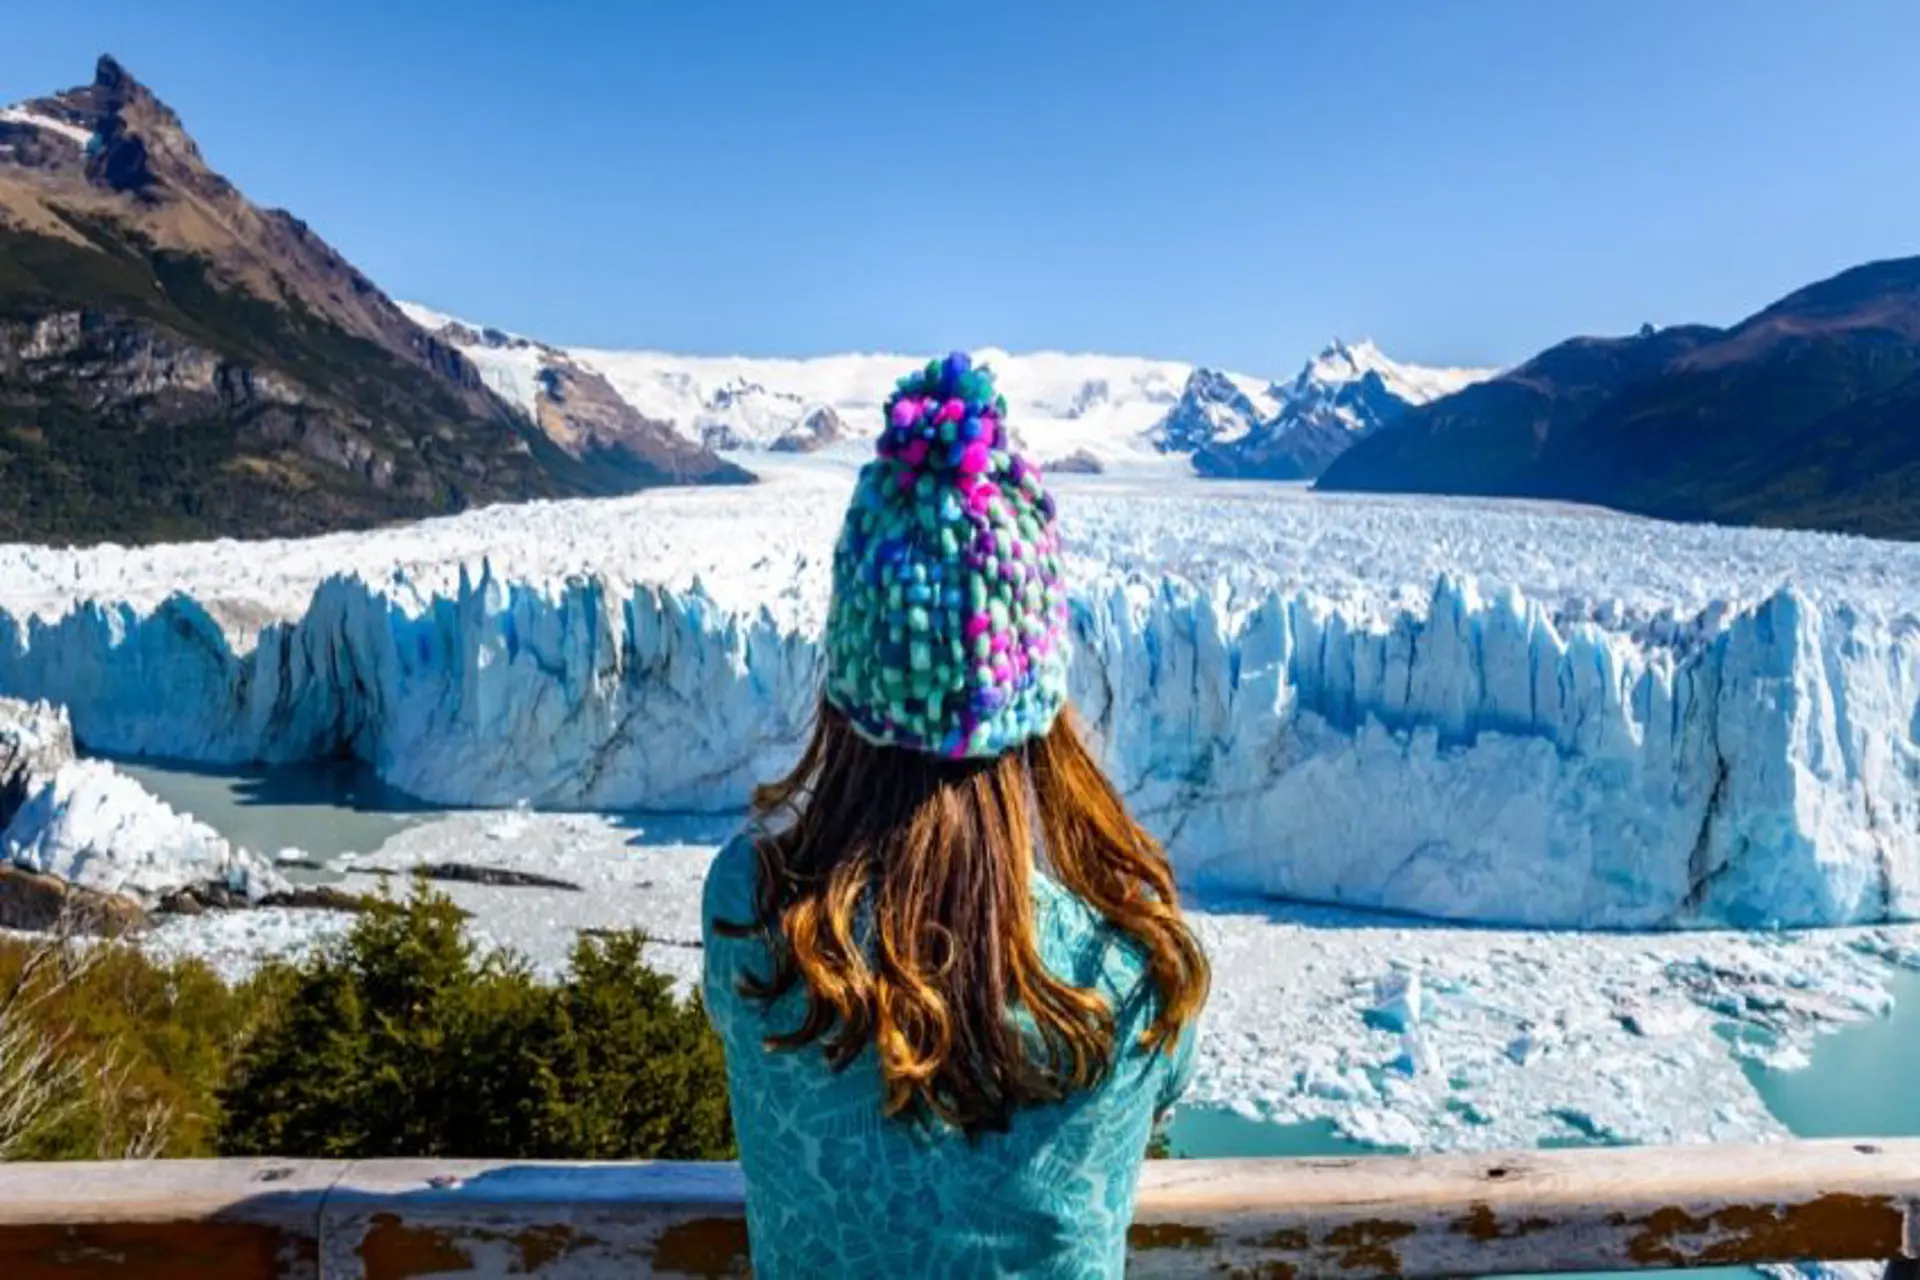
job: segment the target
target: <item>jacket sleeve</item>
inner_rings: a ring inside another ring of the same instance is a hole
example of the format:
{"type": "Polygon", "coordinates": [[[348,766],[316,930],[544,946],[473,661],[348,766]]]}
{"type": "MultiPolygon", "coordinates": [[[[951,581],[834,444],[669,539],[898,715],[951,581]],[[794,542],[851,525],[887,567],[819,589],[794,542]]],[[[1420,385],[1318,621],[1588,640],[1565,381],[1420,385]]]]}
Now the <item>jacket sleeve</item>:
{"type": "Polygon", "coordinates": [[[754,938],[729,937],[715,928],[715,919],[744,924],[752,918],[754,907],[753,884],[758,869],[751,840],[744,832],[728,843],[714,858],[703,886],[701,916],[702,944],[701,998],[709,1021],[726,1045],[732,1045],[742,1011],[743,1000],[738,990],[739,977],[752,956],[764,950],[754,938]]]}

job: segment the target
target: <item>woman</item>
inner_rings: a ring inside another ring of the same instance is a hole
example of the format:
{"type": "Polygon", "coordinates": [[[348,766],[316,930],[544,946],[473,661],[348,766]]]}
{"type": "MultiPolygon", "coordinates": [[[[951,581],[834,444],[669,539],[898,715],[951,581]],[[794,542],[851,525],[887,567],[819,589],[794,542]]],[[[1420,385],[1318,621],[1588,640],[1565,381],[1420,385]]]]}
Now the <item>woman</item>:
{"type": "Polygon", "coordinates": [[[835,552],[825,694],[811,741],[791,776],[756,793],[754,824],[716,858],[705,887],[705,1004],[725,1044],[732,1110],[744,1165],[754,1272],[762,1277],[1120,1276],[1137,1177],[1152,1128],[1187,1083],[1208,963],[1181,916],[1165,855],[1132,819],[1075,730],[1067,705],[1066,608],[1053,503],[1032,466],[1012,450],[990,373],[956,354],[902,381],[889,400],[877,457],[863,468],[835,552]]]}

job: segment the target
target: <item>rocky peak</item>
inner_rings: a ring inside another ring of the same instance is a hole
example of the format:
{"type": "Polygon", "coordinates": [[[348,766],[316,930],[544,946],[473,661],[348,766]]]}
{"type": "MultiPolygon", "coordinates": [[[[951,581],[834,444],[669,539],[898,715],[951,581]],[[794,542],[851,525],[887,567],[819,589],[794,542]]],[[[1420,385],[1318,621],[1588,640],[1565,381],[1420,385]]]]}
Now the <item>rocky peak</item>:
{"type": "Polygon", "coordinates": [[[776,438],[769,447],[773,452],[804,453],[819,450],[847,438],[849,433],[844,421],[833,407],[821,404],[809,410],[798,423],[776,438]]]}
{"type": "Polygon", "coordinates": [[[151,97],[150,93],[109,53],[102,53],[97,61],[93,86],[99,92],[113,94],[126,98],[142,95],[151,97]]]}
{"type": "Polygon", "coordinates": [[[178,116],[109,54],[100,56],[92,83],[26,104],[29,111],[85,134],[85,175],[97,189],[138,196],[148,195],[168,180],[196,187],[212,176],[178,116]]]}
{"type": "Polygon", "coordinates": [[[1157,429],[1156,447],[1162,452],[1190,452],[1246,434],[1273,415],[1277,408],[1266,394],[1257,394],[1253,387],[1222,371],[1201,367],[1193,370],[1178,400],[1157,429]]]}

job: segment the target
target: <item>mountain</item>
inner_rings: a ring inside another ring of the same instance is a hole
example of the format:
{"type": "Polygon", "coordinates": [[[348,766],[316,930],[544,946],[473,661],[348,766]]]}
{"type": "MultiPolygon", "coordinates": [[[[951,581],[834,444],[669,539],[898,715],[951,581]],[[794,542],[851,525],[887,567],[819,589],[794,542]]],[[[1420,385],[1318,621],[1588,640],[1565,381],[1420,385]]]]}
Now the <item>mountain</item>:
{"type": "Polygon", "coordinates": [[[1574,338],[1497,378],[1425,406],[1347,453],[1319,481],[1325,489],[1526,496],[1594,503],[1668,519],[1822,529],[1891,538],[1920,538],[1920,257],[1867,264],[1804,288],[1726,330],[1701,325],[1642,330],[1632,338],[1574,338]]]}
{"type": "Polygon", "coordinates": [[[176,114],[110,57],[101,58],[91,84],[0,110],[0,538],[79,541],[303,534],[429,515],[489,502],[621,492],[677,474],[574,450],[490,392],[471,361],[409,320],[379,288],[290,212],[259,208],[208,165],[176,114]]]}
{"type": "MultiPolygon", "coordinates": [[[[634,416],[692,445],[733,454],[812,452],[850,441],[863,447],[880,429],[883,401],[899,377],[926,357],[894,354],[845,354],[802,359],[689,356],[650,351],[560,347],[408,302],[399,304],[406,315],[474,363],[485,383],[504,398],[535,413],[544,401],[543,382],[555,376],[592,379],[605,386],[634,416]]],[[[1176,402],[1193,366],[1171,361],[1058,353],[1017,354],[982,348],[972,354],[994,368],[1016,433],[1043,464],[1083,454],[1101,462],[1153,459],[1157,427],[1176,402]]]]}
{"type": "MultiPolygon", "coordinates": [[[[1189,455],[1204,473],[1294,479],[1316,475],[1329,458],[1405,409],[1491,375],[1491,371],[1428,368],[1391,361],[1372,343],[1333,343],[1285,384],[1180,362],[1096,355],[977,350],[973,358],[994,367],[1020,441],[1044,468],[1083,472],[1189,455]]],[[[559,347],[452,317],[419,304],[402,303],[407,315],[476,363],[489,387],[533,413],[541,400],[541,379],[561,370],[599,378],[639,417],[687,441],[727,453],[808,452],[877,435],[884,396],[916,356],[852,353],[803,359],[681,356],[662,352],[559,347]]]]}
{"type": "Polygon", "coordinates": [[[554,347],[491,327],[479,328],[412,303],[399,303],[399,310],[413,323],[472,362],[488,389],[524,414],[571,456],[610,470],[632,474],[638,484],[741,483],[753,480],[749,472],[677,432],[672,425],[646,416],[622,399],[605,377],[554,347]]]}
{"type": "MultiPolygon", "coordinates": [[[[882,426],[882,402],[898,378],[926,357],[894,354],[841,354],[805,359],[693,357],[650,352],[574,348],[567,355],[601,374],[638,412],[673,425],[683,437],[728,451],[802,450],[873,438],[882,426]]],[[[1154,430],[1176,402],[1193,366],[1178,362],[1111,356],[1046,352],[1022,354],[983,348],[972,353],[976,361],[991,365],[1009,406],[1009,421],[1024,445],[1043,466],[1081,453],[1107,463],[1152,461],[1154,430]]]]}
{"type": "Polygon", "coordinates": [[[1194,368],[1174,405],[1153,432],[1155,446],[1162,452],[1192,455],[1212,447],[1224,447],[1244,439],[1260,425],[1280,413],[1283,407],[1272,385],[1210,368],[1194,368]]]}
{"type": "Polygon", "coordinates": [[[1192,453],[1194,469],[1208,476],[1284,480],[1311,479],[1356,442],[1396,420],[1403,412],[1492,376],[1493,370],[1435,368],[1395,362],[1366,340],[1352,345],[1336,340],[1306,364],[1292,382],[1255,388],[1243,379],[1209,370],[1196,370],[1160,432],[1159,443],[1164,450],[1192,453]]]}

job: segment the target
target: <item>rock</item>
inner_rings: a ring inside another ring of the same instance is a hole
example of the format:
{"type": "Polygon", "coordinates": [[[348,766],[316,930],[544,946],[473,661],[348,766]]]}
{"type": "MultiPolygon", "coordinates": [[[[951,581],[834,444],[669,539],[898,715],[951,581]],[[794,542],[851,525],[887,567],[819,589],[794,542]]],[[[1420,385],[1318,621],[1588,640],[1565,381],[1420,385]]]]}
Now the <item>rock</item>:
{"type": "Polygon", "coordinates": [[[71,885],[58,878],[0,864],[0,929],[45,932],[58,927],[64,919],[75,932],[92,935],[115,936],[146,927],[149,920],[139,904],[126,897],[71,885]]]}
{"type": "MultiPolygon", "coordinates": [[[[697,939],[669,937],[651,934],[641,930],[646,946],[666,946],[694,950],[703,949],[704,943],[697,939]]],[[[602,927],[585,927],[578,930],[578,935],[584,938],[607,939],[628,931],[602,927]]]]}
{"type": "Polygon", "coordinates": [[[362,913],[374,908],[379,901],[378,897],[351,892],[327,885],[301,885],[269,892],[255,899],[220,882],[206,882],[181,888],[163,896],[155,907],[156,914],[194,917],[213,911],[231,911],[258,908],[274,908],[362,913]]]}
{"type": "Polygon", "coordinates": [[[801,421],[775,439],[768,448],[774,453],[810,453],[847,438],[848,433],[843,421],[831,406],[821,406],[810,410],[801,421]]]}
{"type": "Polygon", "coordinates": [[[1053,459],[1045,464],[1043,469],[1062,474],[1102,474],[1105,470],[1105,466],[1101,459],[1090,451],[1083,448],[1059,458],[1053,459]]]}
{"type": "Polygon", "coordinates": [[[154,907],[157,913],[174,915],[197,916],[209,910],[230,910],[253,905],[244,893],[237,893],[222,882],[209,881],[180,887],[161,895],[154,907]]]}
{"type": "Polygon", "coordinates": [[[310,910],[322,910],[352,913],[363,913],[373,908],[378,900],[367,895],[350,893],[331,886],[301,886],[291,889],[268,894],[259,900],[258,906],[310,910]]]}
{"type": "Polygon", "coordinates": [[[455,862],[425,864],[417,868],[416,873],[430,880],[468,883],[498,887],[541,888],[580,892],[582,887],[571,882],[534,873],[496,867],[487,867],[455,862]]]}

